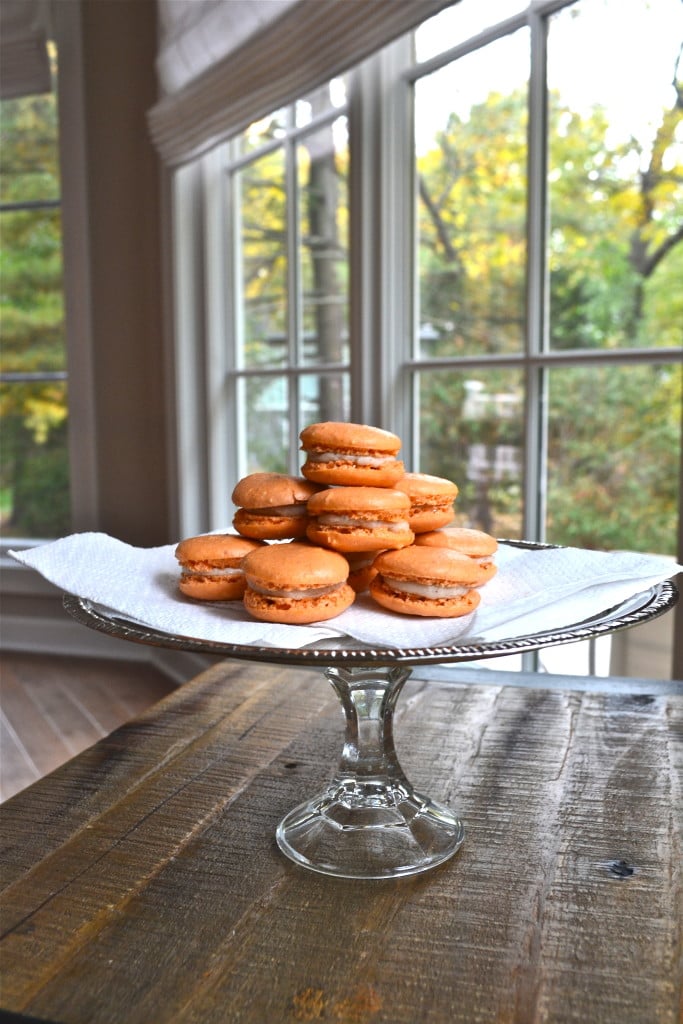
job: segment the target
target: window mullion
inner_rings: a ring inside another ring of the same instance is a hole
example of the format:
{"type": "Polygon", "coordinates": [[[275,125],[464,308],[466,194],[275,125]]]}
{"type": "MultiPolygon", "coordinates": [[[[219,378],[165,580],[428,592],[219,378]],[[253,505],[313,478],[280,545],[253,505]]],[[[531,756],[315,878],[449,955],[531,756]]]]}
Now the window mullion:
{"type": "Polygon", "coordinates": [[[547,265],[547,80],[547,19],[532,9],[529,13],[531,44],[528,102],[527,235],[527,305],[525,351],[526,358],[524,515],[523,534],[527,539],[542,540],[545,532],[547,460],[547,369],[537,358],[547,350],[548,300],[547,265]]]}
{"type": "Polygon", "coordinates": [[[178,492],[177,529],[179,535],[189,535],[204,530],[208,503],[208,466],[206,458],[197,458],[197,452],[206,452],[207,422],[207,401],[203,368],[205,356],[203,344],[205,300],[203,274],[203,225],[202,208],[203,196],[200,165],[194,164],[178,170],[173,181],[174,324],[175,328],[174,370],[175,379],[174,416],[176,439],[178,492]]]}
{"type": "MultiPolygon", "coordinates": [[[[229,479],[234,482],[246,473],[247,459],[247,450],[245,398],[246,391],[245,382],[236,375],[244,366],[244,321],[242,313],[244,306],[243,283],[241,174],[233,170],[225,171],[224,200],[226,248],[225,285],[226,301],[225,401],[228,407],[227,432],[224,437],[224,459],[229,479]]],[[[238,143],[234,140],[229,143],[228,153],[239,148],[238,143]]]]}
{"type": "Polygon", "coordinates": [[[400,74],[410,62],[413,47],[409,38],[404,38],[361,66],[354,77],[350,107],[351,146],[352,274],[352,298],[351,302],[352,418],[394,430],[408,443],[410,417],[408,395],[411,383],[401,369],[410,356],[413,311],[409,255],[412,251],[413,233],[410,219],[412,174],[412,124],[409,114],[410,85],[400,74]]]}
{"type": "MultiPolygon", "coordinates": [[[[298,146],[297,137],[290,132],[285,142],[286,237],[287,271],[287,331],[288,367],[299,367],[303,363],[302,284],[300,261],[301,248],[300,229],[300,200],[297,152],[298,146]]],[[[289,472],[298,473],[298,437],[303,425],[299,423],[300,409],[300,382],[298,373],[288,373],[287,378],[287,393],[290,413],[288,419],[289,443],[289,472]]],[[[295,118],[293,106],[288,113],[289,129],[294,129],[295,118]]]]}
{"type": "Polygon", "coordinates": [[[231,491],[230,482],[236,469],[227,439],[234,437],[235,402],[227,400],[226,391],[229,379],[229,334],[232,317],[230,291],[224,284],[230,272],[230,231],[226,232],[225,226],[229,219],[228,209],[230,205],[225,173],[226,149],[225,144],[210,152],[204,160],[206,204],[204,234],[205,240],[206,296],[206,340],[207,358],[205,367],[207,403],[208,510],[209,529],[224,528],[226,515],[225,495],[231,491]]]}

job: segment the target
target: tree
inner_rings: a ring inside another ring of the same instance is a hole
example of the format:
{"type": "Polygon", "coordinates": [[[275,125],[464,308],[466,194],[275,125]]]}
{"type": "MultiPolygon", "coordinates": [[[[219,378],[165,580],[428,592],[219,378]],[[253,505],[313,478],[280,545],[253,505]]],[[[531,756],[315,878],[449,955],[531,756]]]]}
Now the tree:
{"type": "MultiPolygon", "coordinates": [[[[634,138],[610,148],[605,115],[598,107],[585,117],[568,110],[555,95],[550,105],[550,345],[557,349],[630,348],[683,343],[683,307],[679,282],[683,277],[683,166],[674,159],[674,139],[683,115],[680,88],[672,108],[664,111],[650,148],[634,138]]],[[[494,94],[472,107],[467,119],[452,114],[434,149],[419,160],[420,313],[430,339],[422,344],[432,355],[487,354],[521,350],[525,264],[523,211],[525,207],[526,93],[494,94]]],[[[675,541],[677,461],[680,403],[680,370],[676,366],[551,370],[548,434],[550,476],[548,532],[551,540],[593,546],[673,551],[675,541]]],[[[486,370],[484,390],[492,400],[478,403],[472,415],[472,371],[423,373],[421,396],[422,453],[427,471],[450,476],[462,485],[457,507],[472,523],[514,536],[521,527],[520,482],[523,385],[515,371],[486,370]],[[506,446],[518,447],[518,470],[496,475],[493,452],[506,446]],[[469,461],[474,447],[483,445],[490,467],[472,475],[469,461]],[[493,396],[508,394],[507,412],[517,404],[514,415],[502,415],[493,396]]]]}
{"type": "MultiPolygon", "coordinates": [[[[293,343],[299,354],[299,365],[316,363],[324,366],[345,361],[348,344],[348,259],[346,173],[347,155],[336,146],[331,124],[304,135],[296,149],[295,167],[287,167],[284,147],[270,150],[245,166],[238,176],[239,246],[244,304],[243,354],[246,367],[276,369],[288,365],[293,343]],[[288,252],[297,252],[300,313],[299,338],[289,338],[291,286],[288,252]],[[291,224],[289,204],[298,215],[295,228],[297,245],[287,243],[291,224]],[[287,189],[291,171],[296,175],[296,192],[287,189]]],[[[289,441],[287,426],[292,414],[285,375],[253,376],[246,381],[251,468],[285,471],[289,441]]],[[[345,397],[340,373],[299,376],[299,403],[317,419],[341,419],[345,397]]],[[[312,117],[328,108],[329,99],[324,88],[310,98],[312,117]]]]}
{"type": "Polygon", "coordinates": [[[59,169],[57,159],[57,124],[55,96],[49,95],[1,101],[0,196],[3,203],[0,275],[0,313],[3,372],[11,378],[0,386],[0,416],[2,424],[2,459],[0,475],[5,532],[15,535],[55,537],[69,528],[69,500],[67,442],[68,421],[66,380],[53,377],[66,371],[63,299],[59,169]]]}

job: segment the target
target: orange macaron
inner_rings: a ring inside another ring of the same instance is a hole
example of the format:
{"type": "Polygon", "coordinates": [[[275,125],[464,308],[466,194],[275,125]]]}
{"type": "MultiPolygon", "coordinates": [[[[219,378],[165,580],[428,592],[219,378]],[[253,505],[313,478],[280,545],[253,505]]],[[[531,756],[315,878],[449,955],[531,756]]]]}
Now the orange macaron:
{"type": "Polygon", "coordinates": [[[416,534],[435,530],[453,521],[454,517],[454,509],[453,505],[459,490],[456,484],[448,479],[422,473],[407,473],[395,484],[395,488],[403,491],[407,494],[411,502],[408,520],[411,528],[416,534]]]}
{"type": "Polygon", "coordinates": [[[233,519],[233,527],[242,535],[253,539],[270,540],[279,540],[305,537],[307,524],[307,500],[322,487],[302,477],[276,473],[258,472],[242,478],[232,491],[232,501],[238,507],[233,519]]]}
{"type": "Polygon", "coordinates": [[[380,551],[360,551],[343,553],[349,565],[348,583],[357,594],[367,591],[370,583],[376,574],[375,560],[380,551]]]}
{"type": "Polygon", "coordinates": [[[385,552],[378,556],[375,562],[377,574],[370,584],[370,594],[377,603],[388,610],[409,615],[447,618],[467,615],[474,611],[480,603],[480,595],[476,589],[482,583],[482,569],[466,556],[448,549],[412,545],[402,550],[385,552]]]}
{"type": "Polygon", "coordinates": [[[416,545],[446,548],[467,556],[476,562],[481,568],[486,577],[481,582],[486,582],[496,574],[497,567],[494,561],[494,556],[498,548],[498,541],[492,536],[482,531],[470,528],[452,527],[447,527],[420,534],[415,541],[416,545]]]}
{"type": "Polygon", "coordinates": [[[307,426],[300,434],[301,448],[307,455],[301,471],[304,477],[314,482],[330,485],[390,487],[404,474],[404,464],[397,458],[401,445],[400,437],[390,432],[370,425],[328,421],[307,426]]]}
{"type": "Polygon", "coordinates": [[[294,541],[288,544],[277,544],[266,546],[247,555],[242,564],[246,579],[244,606],[256,619],[272,623],[306,624],[335,617],[351,605],[356,594],[347,582],[349,567],[346,559],[336,552],[302,542],[294,541]]]}
{"type": "Polygon", "coordinates": [[[309,524],[307,528],[307,537],[314,543],[342,552],[377,551],[404,547],[412,543],[414,535],[408,524],[409,498],[401,491],[389,488],[357,487],[330,487],[312,496],[308,503],[309,524]]]}
{"type": "Polygon", "coordinates": [[[176,547],[175,556],[179,563],[181,572],[178,585],[181,592],[191,598],[208,601],[241,600],[245,589],[245,579],[241,564],[244,557],[255,549],[265,546],[260,542],[229,534],[206,534],[183,539],[176,547]]]}

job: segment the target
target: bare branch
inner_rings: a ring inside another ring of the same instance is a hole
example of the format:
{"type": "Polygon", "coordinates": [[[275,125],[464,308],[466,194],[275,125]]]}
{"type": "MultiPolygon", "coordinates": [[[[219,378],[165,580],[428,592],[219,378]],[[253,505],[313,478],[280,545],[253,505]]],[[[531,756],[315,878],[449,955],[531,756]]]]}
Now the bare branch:
{"type": "Polygon", "coordinates": [[[437,208],[430,195],[426,186],[423,175],[419,175],[419,194],[429,213],[433,224],[437,233],[438,238],[444,250],[446,257],[451,263],[455,263],[457,259],[457,253],[452,245],[445,226],[437,208]]]}

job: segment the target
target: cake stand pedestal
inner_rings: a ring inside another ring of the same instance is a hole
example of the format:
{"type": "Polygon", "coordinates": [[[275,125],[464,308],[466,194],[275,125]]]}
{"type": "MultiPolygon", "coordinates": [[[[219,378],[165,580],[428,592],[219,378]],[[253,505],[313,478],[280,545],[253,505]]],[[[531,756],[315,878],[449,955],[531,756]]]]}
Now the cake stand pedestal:
{"type": "Polygon", "coordinates": [[[393,740],[393,714],[400,692],[412,671],[397,665],[371,669],[331,667],[324,670],[340,701],[345,717],[345,740],[336,772],[328,786],[320,793],[292,810],[279,825],[275,835],[280,849],[295,862],[321,873],[354,878],[381,878],[415,874],[429,869],[452,857],[464,839],[464,825],[450,809],[415,791],[399,764],[393,740]]]}

